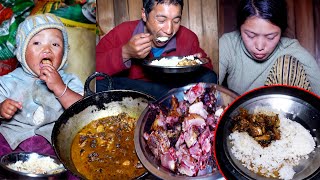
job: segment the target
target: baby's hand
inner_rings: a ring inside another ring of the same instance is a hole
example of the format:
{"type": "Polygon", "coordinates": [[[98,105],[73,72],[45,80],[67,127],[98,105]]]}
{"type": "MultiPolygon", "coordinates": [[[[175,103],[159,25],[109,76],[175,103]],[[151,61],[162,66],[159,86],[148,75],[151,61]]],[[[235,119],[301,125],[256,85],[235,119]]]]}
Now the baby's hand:
{"type": "Polygon", "coordinates": [[[60,75],[56,69],[50,64],[43,64],[43,65],[40,70],[40,74],[39,78],[44,81],[45,81],[47,86],[51,91],[55,92],[58,91],[59,93],[61,88],[63,90],[65,86],[60,75]]]}
{"type": "Polygon", "coordinates": [[[11,99],[7,99],[5,100],[1,103],[0,104],[0,113],[1,117],[5,118],[6,119],[11,119],[12,117],[17,111],[19,108],[21,111],[22,107],[22,103],[20,102],[15,101],[11,99]]]}

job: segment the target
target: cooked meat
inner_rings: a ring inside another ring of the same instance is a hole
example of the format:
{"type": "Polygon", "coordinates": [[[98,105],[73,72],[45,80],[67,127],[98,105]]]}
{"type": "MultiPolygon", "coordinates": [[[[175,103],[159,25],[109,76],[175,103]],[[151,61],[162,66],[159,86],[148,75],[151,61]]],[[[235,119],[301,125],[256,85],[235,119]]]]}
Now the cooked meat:
{"type": "Polygon", "coordinates": [[[233,118],[232,132],[236,131],[243,132],[248,132],[248,134],[254,138],[261,146],[266,147],[274,140],[279,140],[280,138],[280,132],[278,128],[280,124],[280,120],[279,119],[278,114],[274,115],[268,115],[260,113],[252,114],[248,113],[247,109],[241,108],[239,110],[239,114],[233,118]]]}
{"type": "Polygon", "coordinates": [[[255,126],[251,124],[249,126],[249,134],[253,137],[262,136],[263,135],[263,131],[261,130],[264,129],[259,126],[255,126]]]}
{"type": "Polygon", "coordinates": [[[155,113],[154,121],[149,131],[144,132],[144,137],[150,150],[156,159],[160,161],[162,167],[166,168],[177,174],[183,174],[189,176],[197,176],[204,175],[218,170],[213,159],[213,145],[215,128],[217,124],[219,116],[215,115],[217,109],[224,108],[216,106],[216,99],[213,88],[206,88],[201,82],[185,92],[184,99],[180,101],[174,96],[172,96],[170,108],[160,104],[155,104],[150,106],[155,113]]]}
{"type": "Polygon", "coordinates": [[[143,174],[146,170],[142,168],[134,149],[134,127],[137,119],[130,116],[126,113],[120,113],[120,114],[99,119],[92,121],[80,130],[75,137],[72,143],[71,156],[73,162],[78,171],[87,179],[111,179],[130,179],[143,174]]]}

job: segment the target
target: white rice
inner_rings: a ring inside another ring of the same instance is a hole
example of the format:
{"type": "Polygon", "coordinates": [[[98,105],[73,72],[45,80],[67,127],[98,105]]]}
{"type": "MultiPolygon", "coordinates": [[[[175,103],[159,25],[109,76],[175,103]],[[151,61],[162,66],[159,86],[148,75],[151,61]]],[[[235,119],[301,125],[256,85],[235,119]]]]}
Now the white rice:
{"type": "Polygon", "coordinates": [[[286,118],[280,116],[280,127],[281,139],[272,142],[269,146],[264,148],[256,141],[246,132],[240,132],[236,131],[230,134],[229,138],[231,141],[232,146],[231,151],[235,158],[241,161],[245,167],[256,173],[262,174],[268,177],[276,177],[275,172],[279,172],[278,177],[280,179],[292,179],[295,173],[293,167],[299,164],[299,160],[304,159],[308,159],[308,154],[314,150],[315,146],[315,142],[309,131],[304,128],[303,126],[296,122],[286,118]]]}
{"type": "Polygon", "coordinates": [[[190,56],[186,56],[183,58],[175,57],[177,58],[171,58],[169,59],[165,57],[160,58],[162,59],[157,60],[157,59],[152,61],[150,64],[150,65],[159,66],[177,66],[179,62],[186,58],[186,59],[190,60],[194,60],[199,64],[201,64],[201,61],[198,59],[194,59],[196,58],[192,55],[188,55],[190,56]]]}
{"type": "Polygon", "coordinates": [[[148,101],[144,98],[137,98],[133,99],[132,97],[124,97],[122,101],[113,101],[107,104],[104,104],[105,108],[105,109],[103,112],[105,117],[110,116],[116,116],[121,113],[124,112],[128,114],[130,114],[131,117],[135,118],[139,118],[139,117],[144,109],[147,107],[148,103],[148,101]]]}
{"type": "Polygon", "coordinates": [[[23,172],[23,173],[40,174],[47,174],[50,170],[50,174],[58,173],[53,170],[60,168],[63,168],[63,166],[58,164],[53,161],[55,160],[49,157],[38,157],[38,155],[36,154],[31,154],[29,159],[26,161],[22,161],[20,160],[14,163],[10,164],[9,164],[6,166],[16,171],[23,172]]]}

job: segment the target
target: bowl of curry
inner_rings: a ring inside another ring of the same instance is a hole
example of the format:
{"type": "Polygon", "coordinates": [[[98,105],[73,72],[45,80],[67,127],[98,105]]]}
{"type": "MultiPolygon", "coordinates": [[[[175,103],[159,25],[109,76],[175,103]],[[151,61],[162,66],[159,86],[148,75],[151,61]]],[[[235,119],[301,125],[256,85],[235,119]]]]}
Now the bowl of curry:
{"type": "Polygon", "coordinates": [[[135,154],[133,139],[133,132],[135,125],[135,118],[126,113],[120,113],[119,115],[106,117],[92,121],[78,132],[72,143],[71,149],[71,158],[78,171],[88,179],[104,179],[108,178],[115,179],[124,179],[133,178],[144,175],[146,171],[135,154]]]}
{"type": "Polygon", "coordinates": [[[140,92],[128,90],[111,90],[93,94],[82,99],[74,104],[69,108],[60,116],[53,129],[52,140],[53,146],[58,157],[65,167],[78,177],[82,179],[134,179],[144,177],[148,172],[139,161],[134,148],[134,131],[137,120],[149,101],[154,101],[153,97],[140,92]]]}

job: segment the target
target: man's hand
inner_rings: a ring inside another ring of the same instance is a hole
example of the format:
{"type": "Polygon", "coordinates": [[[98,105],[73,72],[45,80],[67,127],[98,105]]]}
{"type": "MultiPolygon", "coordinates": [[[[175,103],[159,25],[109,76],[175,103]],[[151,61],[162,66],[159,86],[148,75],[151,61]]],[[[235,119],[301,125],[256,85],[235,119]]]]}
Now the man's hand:
{"type": "Polygon", "coordinates": [[[6,119],[11,119],[12,117],[17,111],[19,108],[21,111],[22,107],[22,103],[20,102],[15,101],[11,99],[7,99],[5,100],[1,103],[0,104],[0,113],[1,117],[5,118],[6,119]]]}
{"type": "Polygon", "coordinates": [[[122,47],[122,56],[124,60],[125,61],[130,59],[131,58],[143,59],[144,58],[150,53],[152,46],[152,42],[153,36],[148,33],[141,33],[132,37],[129,42],[122,47]]]}

